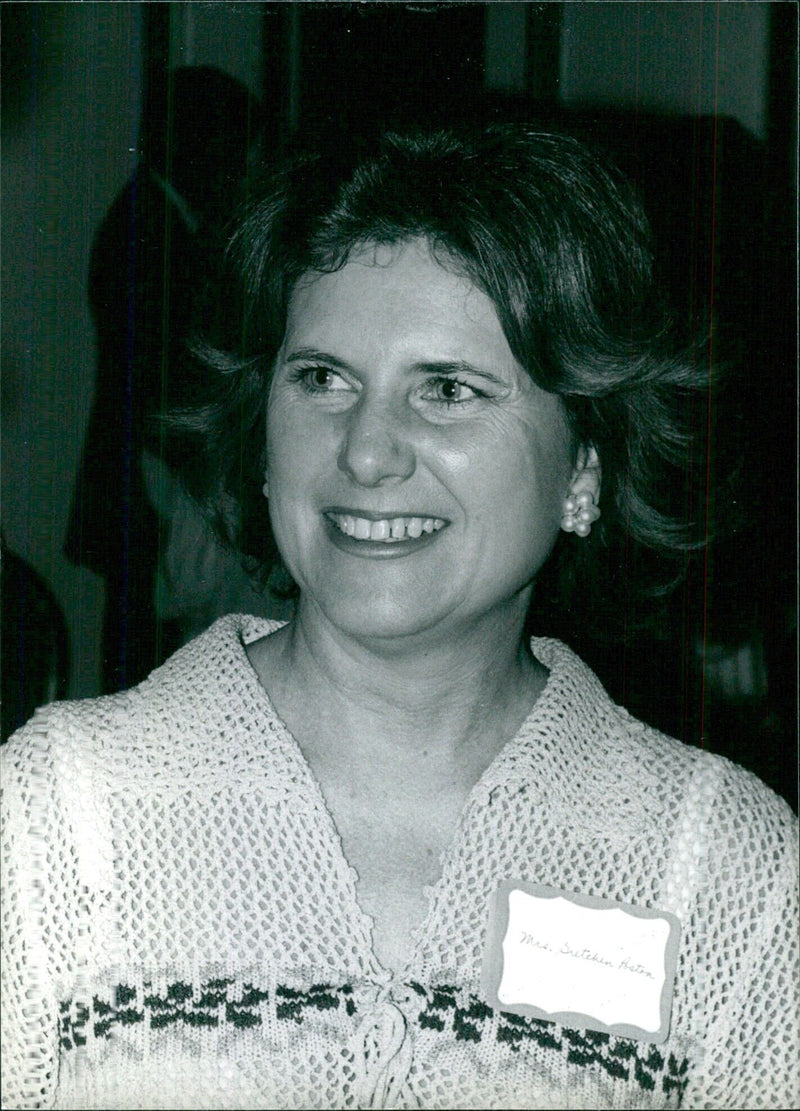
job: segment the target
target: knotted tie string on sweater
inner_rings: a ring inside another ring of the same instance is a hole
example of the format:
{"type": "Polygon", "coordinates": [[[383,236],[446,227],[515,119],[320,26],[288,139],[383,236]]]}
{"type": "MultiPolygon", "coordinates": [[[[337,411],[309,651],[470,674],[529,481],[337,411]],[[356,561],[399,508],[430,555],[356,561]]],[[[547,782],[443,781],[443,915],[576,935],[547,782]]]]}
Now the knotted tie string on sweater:
{"type": "MultiPolygon", "coordinates": [[[[381,988],[353,1037],[354,1066],[356,1074],[357,1103],[359,1107],[372,1109],[397,1107],[399,1097],[411,1068],[413,1048],[406,1018],[397,1003],[391,998],[394,985],[388,984],[381,988]]],[[[402,989],[404,998],[408,998],[408,992],[402,989]]]]}

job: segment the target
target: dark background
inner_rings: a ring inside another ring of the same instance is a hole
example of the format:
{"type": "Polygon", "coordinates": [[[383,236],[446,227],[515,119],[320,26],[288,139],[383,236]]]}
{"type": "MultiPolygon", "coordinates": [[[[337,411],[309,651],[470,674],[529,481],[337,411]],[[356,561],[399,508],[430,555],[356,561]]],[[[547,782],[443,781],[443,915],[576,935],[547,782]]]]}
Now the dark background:
{"type": "Polygon", "coordinates": [[[95,348],[87,306],[88,257],[97,228],[145,148],[167,143],[172,69],[178,64],[210,63],[241,79],[264,105],[266,150],[277,154],[295,138],[335,128],[350,132],[401,123],[513,117],[567,129],[607,150],[638,183],[660,246],[660,272],[678,321],[689,336],[711,319],[717,360],[727,367],[727,387],[715,380],[710,407],[697,414],[697,468],[708,472],[708,496],[724,529],[720,542],[690,564],[688,579],[653,635],[631,637],[618,651],[586,652],[613,694],[637,715],[690,742],[703,744],[748,765],[796,804],[796,115],[796,4],[630,4],[11,4],[2,4],[3,80],[3,303],[4,539],[43,577],[64,617],[72,695],[92,695],[99,689],[99,620],[103,585],[91,571],[69,565],[61,555],[70,498],[94,386],[95,348]]]}

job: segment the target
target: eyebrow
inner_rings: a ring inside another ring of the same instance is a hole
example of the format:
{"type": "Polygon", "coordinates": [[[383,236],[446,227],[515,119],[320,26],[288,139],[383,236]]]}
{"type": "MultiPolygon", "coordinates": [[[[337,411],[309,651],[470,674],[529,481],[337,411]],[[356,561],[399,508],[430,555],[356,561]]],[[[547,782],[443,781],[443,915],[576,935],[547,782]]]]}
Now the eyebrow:
{"type": "Polygon", "coordinates": [[[353,369],[344,361],[332,355],[313,348],[300,348],[287,357],[286,362],[289,363],[312,361],[321,362],[334,367],[345,370],[353,369]]]}
{"type": "MultiPolygon", "coordinates": [[[[486,370],[480,369],[463,360],[423,360],[413,363],[410,369],[413,373],[453,376],[461,374],[475,375],[501,385],[508,385],[505,380],[486,370]]],[[[304,347],[293,352],[286,359],[287,364],[298,362],[319,362],[334,368],[353,372],[354,368],[344,361],[333,355],[314,348],[304,347]]]]}

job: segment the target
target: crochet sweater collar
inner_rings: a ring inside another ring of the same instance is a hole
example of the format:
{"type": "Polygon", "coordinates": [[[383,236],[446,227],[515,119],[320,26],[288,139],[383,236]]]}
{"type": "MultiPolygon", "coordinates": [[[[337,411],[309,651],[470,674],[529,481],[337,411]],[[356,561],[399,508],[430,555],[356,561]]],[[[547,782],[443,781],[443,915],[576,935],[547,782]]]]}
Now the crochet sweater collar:
{"type": "MultiPolygon", "coordinates": [[[[541,792],[550,807],[559,806],[571,811],[574,819],[587,818],[590,830],[598,825],[611,836],[613,830],[598,812],[598,805],[620,786],[621,776],[635,782],[628,792],[630,802],[633,795],[649,794],[647,780],[637,768],[635,736],[646,728],[612,703],[596,676],[565,644],[551,638],[532,638],[532,653],[550,672],[545,686],[517,733],[496,756],[473,789],[473,797],[485,800],[498,788],[508,793],[525,786],[533,799],[541,792]]],[[[204,708],[195,728],[203,733],[203,746],[195,754],[207,768],[226,775],[264,758],[264,722],[270,722],[269,743],[275,747],[270,755],[307,766],[298,744],[285,727],[247,657],[247,645],[281,628],[284,623],[247,615],[227,615],[178,652],[136,689],[137,701],[150,712],[159,704],[165,717],[173,716],[174,691],[180,692],[181,719],[191,704],[204,708]]],[[[641,805],[652,805],[653,799],[640,798],[641,805]]],[[[640,805],[632,809],[643,817],[640,805]]]]}

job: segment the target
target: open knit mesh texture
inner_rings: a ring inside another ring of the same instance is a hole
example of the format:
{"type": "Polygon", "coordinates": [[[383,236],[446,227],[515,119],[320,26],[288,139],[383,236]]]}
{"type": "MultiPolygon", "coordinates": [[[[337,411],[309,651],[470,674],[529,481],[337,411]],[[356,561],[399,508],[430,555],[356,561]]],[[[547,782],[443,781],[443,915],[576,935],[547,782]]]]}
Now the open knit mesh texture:
{"type": "Polygon", "coordinates": [[[416,937],[415,953],[402,975],[389,975],[371,952],[371,922],[357,904],[357,877],[348,865],[324,799],[296,743],[279,720],[245,655],[244,645],[276,627],[254,618],[227,617],[177,654],[137,689],[114,697],[57,705],[39,713],[5,748],[3,758],[3,1106],[108,1108],[605,1107],[797,1107],[797,833],[789,809],[746,771],[653,732],[611,703],[592,674],[563,644],[534,640],[535,655],[551,670],[547,686],[517,737],[498,756],[471,793],[416,937]],[[674,912],[683,924],[669,1040],[658,1046],[496,1012],[485,1001],[480,982],[489,900],[507,878],[674,912]]]}

